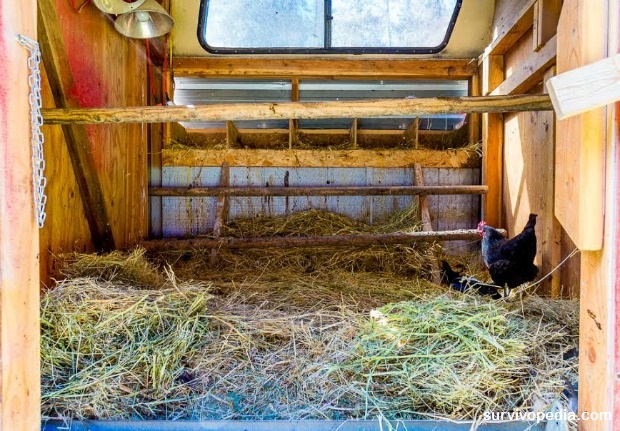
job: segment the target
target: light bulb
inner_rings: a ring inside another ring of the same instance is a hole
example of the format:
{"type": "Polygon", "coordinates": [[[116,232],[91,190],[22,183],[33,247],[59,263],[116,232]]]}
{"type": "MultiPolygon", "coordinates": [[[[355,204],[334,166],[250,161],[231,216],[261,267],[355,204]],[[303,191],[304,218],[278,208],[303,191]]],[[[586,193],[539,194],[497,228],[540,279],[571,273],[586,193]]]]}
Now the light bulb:
{"type": "Polygon", "coordinates": [[[142,11],[136,11],[135,13],[137,21],[141,22],[145,22],[149,21],[150,17],[150,15],[148,12],[142,11]]]}

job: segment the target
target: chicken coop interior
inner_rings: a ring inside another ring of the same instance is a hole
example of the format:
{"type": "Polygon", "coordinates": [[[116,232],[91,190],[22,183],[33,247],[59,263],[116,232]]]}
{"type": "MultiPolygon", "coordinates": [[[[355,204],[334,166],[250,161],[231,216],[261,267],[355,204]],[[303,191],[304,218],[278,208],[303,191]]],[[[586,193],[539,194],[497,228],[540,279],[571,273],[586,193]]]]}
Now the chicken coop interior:
{"type": "Polygon", "coordinates": [[[213,430],[607,430],[620,429],[620,272],[618,215],[620,211],[620,4],[611,0],[301,0],[27,0],[0,3],[0,150],[0,386],[0,430],[82,431],[213,430]]]}

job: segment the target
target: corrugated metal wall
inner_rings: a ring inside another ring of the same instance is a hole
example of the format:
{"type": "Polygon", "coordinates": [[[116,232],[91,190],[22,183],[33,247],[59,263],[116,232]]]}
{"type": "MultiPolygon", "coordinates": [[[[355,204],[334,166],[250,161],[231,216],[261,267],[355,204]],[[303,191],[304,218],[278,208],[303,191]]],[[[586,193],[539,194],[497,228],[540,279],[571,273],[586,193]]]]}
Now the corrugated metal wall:
{"type": "MultiPolygon", "coordinates": [[[[229,219],[240,217],[279,216],[312,208],[339,213],[370,224],[382,219],[393,212],[407,208],[414,202],[415,196],[318,196],[314,197],[230,197],[229,219]]],[[[234,187],[249,186],[286,186],[285,177],[289,186],[370,186],[413,185],[413,168],[286,168],[232,167],[230,171],[230,185],[234,187]]],[[[217,197],[163,197],[161,219],[163,237],[178,237],[208,233],[213,229],[217,197]]],[[[443,195],[429,197],[429,204],[434,230],[445,230],[475,227],[479,216],[479,195],[443,195]]],[[[162,174],[162,186],[167,187],[206,187],[219,185],[221,167],[164,167],[162,174]]],[[[479,169],[424,168],[423,172],[425,185],[460,185],[479,184],[479,169]]]]}

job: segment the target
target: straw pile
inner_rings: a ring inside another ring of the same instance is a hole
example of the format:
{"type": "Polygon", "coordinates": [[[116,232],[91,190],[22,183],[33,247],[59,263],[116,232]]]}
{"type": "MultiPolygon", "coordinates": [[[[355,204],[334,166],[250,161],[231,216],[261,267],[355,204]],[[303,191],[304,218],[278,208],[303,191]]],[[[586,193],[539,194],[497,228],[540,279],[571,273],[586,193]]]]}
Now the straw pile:
{"type": "MultiPolygon", "coordinates": [[[[276,251],[262,251],[274,269],[265,270],[251,260],[261,257],[229,254],[213,269],[200,253],[175,257],[174,270],[164,264],[172,255],[147,260],[140,249],[129,254],[69,255],[64,273],[70,275],[44,296],[42,306],[43,414],[52,417],[115,419],[338,419],[443,417],[453,419],[473,419],[485,411],[524,409],[544,410],[561,392],[567,379],[576,377],[576,362],[561,359],[577,343],[574,320],[578,305],[571,301],[547,301],[533,296],[511,304],[445,290],[420,275],[413,277],[394,271],[355,271],[319,265],[335,257],[305,252],[316,268],[312,271],[287,254],[290,266],[283,265],[276,251]],[[176,278],[183,271],[185,282],[176,278]]],[[[412,247],[410,253],[422,263],[429,250],[412,247]]],[[[392,250],[395,260],[404,258],[392,250]]]]}

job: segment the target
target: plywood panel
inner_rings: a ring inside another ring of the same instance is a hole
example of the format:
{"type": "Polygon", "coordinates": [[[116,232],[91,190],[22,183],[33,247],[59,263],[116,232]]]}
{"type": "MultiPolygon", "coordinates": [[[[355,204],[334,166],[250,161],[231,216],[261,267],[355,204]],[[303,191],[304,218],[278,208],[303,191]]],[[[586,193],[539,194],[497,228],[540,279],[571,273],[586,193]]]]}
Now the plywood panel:
{"type": "Polygon", "coordinates": [[[28,50],[16,42],[16,35],[20,34],[36,40],[36,2],[31,0],[20,2],[0,2],[0,73],[0,428],[4,430],[16,430],[33,431],[40,429],[40,370],[38,246],[38,229],[34,217],[30,141],[29,89],[28,84],[28,50]]]}
{"type": "MultiPolygon", "coordinates": [[[[74,78],[74,86],[67,95],[81,107],[141,106],[147,105],[146,59],[143,42],[125,38],[115,31],[107,16],[94,7],[86,7],[78,14],[72,7],[72,2],[55,0],[56,11],[63,24],[62,36],[69,59],[69,67],[74,78]]],[[[113,234],[118,246],[131,244],[136,240],[147,236],[147,126],[139,124],[87,126],[89,140],[103,192],[113,234]]],[[[48,154],[55,154],[48,162],[49,182],[48,205],[50,213],[47,224],[41,235],[43,280],[49,280],[48,273],[54,269],[49,255],[72,250],[92,250],[92,245],[84,221],[75,182],[60,129],[55,126],[44,128],[48,154]]],[[[44,89],[44,98],[47,108],[51,100],[49,89],[44,89]]]]}
{"type": "MultiPolygon", "coordinates": [[[[557,126],[555,201],[556,216],[578,247],[583,250],[598,250],[602,247],[603,227],[603,192],[604,158],[603,145],[605,138],[605,108],[599,108],[569,119],[558,121],[557,126]]],[[[607,34],[607,1],[598,0],[587,3],[575,0],[564,2],[558,29],[558,46],[557,69],[558,74],[598,60],[606,56],[607,34]]]]}

